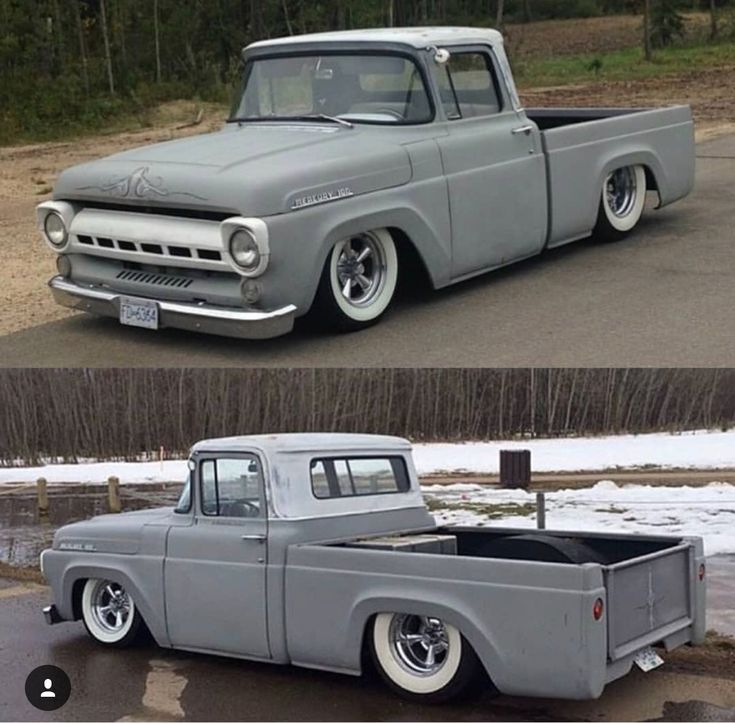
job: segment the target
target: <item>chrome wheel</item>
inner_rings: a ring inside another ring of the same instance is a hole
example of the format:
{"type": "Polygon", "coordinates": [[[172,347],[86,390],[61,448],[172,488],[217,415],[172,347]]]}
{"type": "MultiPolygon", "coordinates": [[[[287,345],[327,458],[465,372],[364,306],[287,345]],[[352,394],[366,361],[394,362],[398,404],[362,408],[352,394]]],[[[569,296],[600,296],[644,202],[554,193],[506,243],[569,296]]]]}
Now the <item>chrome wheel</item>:
{"type": "Polygon", "coordinates": [[[359,307],[370,305],[381,292],[384,286],[386,277],[386,262],[382,242],[372,231],[352,237],[346,241],[339,251],[336,270],[338,283],[341,291],[342,297],[351,305],[359,307]]]}
{"type": "Polygon", "coordinates": [[[122,586],[114,582],[100,579],[96,584],[91,597],[91,610],[95,623],[103,630],[113,634],[122,631],[125,627],[132,610],[131,599],[122,586]]]}
{"type": "Polygon", "coordinates": [[[608,207],[613,214],[620,218],[627,216],[631,211],[635,205],[637,194],[637,182],[636,178],[635,167],[628,166],[616,170],[607,177],[605,190],[608,207]]]}
{"type": "Polygon", "coordinates": [[[449,648],[449,639],[446,627],[439,618],[402,614],[394,617],[390,627],[390,646],[397,661],[409,672],[421,676],[432,676],[443,667],[447,659],[449,648]]]}

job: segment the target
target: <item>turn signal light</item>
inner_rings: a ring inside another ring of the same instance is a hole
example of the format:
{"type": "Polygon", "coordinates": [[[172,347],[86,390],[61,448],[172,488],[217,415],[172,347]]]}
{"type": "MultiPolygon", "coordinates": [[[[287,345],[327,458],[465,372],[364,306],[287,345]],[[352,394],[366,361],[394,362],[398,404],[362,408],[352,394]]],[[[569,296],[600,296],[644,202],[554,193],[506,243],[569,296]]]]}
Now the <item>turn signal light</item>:
{"type": "Polygon", "coordinates": [[[699,565],[698,573],[698,577],[700,581],[703,581],[705,576],[705,564],[703,563],[699,565]]]}
{"type": "Polygon", "coordinates": [[[603,600],[599,597],[594,603],[592,613],[593,611],[593,616],[596,621],[598,621],[602,618],[604,607],[603,600]]]}

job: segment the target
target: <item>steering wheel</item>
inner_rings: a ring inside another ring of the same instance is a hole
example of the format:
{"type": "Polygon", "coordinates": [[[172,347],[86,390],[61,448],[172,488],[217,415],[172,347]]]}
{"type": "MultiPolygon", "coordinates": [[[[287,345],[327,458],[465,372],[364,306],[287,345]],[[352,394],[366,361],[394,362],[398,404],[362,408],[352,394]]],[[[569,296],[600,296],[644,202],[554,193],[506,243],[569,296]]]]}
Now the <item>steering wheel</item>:
{"type": "Polygon", "coordinates": [[[393,109],[387,108],[380,108],[376,109],[375,113],[383,113],[391,116],[398,120],[402,121],[405,120],[405,116],[399,112],[393,109]]]}

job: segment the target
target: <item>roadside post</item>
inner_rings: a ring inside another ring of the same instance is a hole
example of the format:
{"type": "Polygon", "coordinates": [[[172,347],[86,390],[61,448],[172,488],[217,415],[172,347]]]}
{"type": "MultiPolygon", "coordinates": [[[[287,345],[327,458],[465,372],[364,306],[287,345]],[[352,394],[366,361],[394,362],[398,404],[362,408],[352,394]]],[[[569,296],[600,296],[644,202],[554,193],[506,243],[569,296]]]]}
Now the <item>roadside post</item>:
{"type": "Polygon", "coordinates": [[[546,519],[545,496],[545,492],[536,492],[536,517],[537,529],[546,529],[546,519]]]}
{"type": "Polygon", "coordinates": [[[39,518],[43,521],[48,520],[49,510],[49,502],[47,486],[47,480],[42,477],[37,479],[36,488],[37,486],[37,497],[39,518]]]}
{"type": "Polygon", "coordinates": [[[108,479],[108,504],[110,513],[121,513],[121,504],[119,486],[119,478],[115,476],[110,476],[108,479]]]}

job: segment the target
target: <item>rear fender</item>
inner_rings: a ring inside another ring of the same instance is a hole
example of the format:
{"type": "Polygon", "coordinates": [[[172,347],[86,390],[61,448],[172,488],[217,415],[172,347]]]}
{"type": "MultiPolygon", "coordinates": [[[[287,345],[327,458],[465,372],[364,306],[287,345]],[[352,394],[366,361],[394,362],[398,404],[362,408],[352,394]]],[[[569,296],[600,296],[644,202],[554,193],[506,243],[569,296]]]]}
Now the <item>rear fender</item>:
{"type": "Polygon", "coordinates": [[[489,676],[493,679],[493,672],[501,672],[503,668],[496,650],[487,633],[482,632],[479,623],[474,621],[470,612],[461,611],[461,602],[424,601],[408,597],[394,596],[364,598],[354,606],[350,615],[350,639],[347,643],[354,667],[359,670],[361,663],[361,653],[368,634],[367,627],[370,620],[376,614],[387,612],[397,612],[437,617],[457,628],[465,639],[469,642],[489,676]]]}

